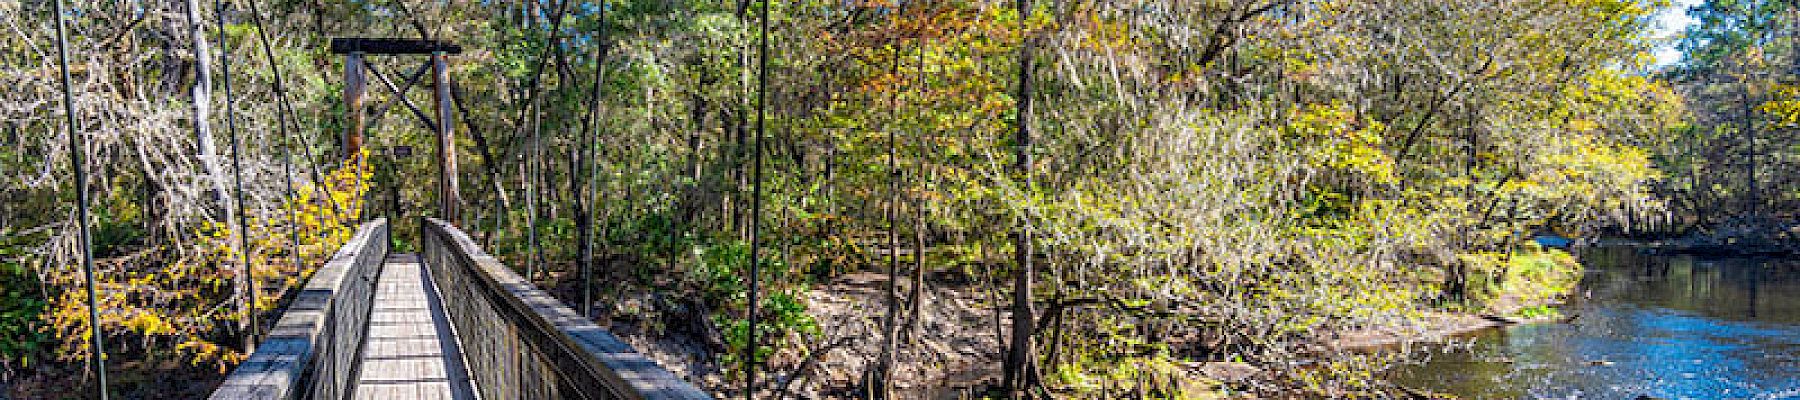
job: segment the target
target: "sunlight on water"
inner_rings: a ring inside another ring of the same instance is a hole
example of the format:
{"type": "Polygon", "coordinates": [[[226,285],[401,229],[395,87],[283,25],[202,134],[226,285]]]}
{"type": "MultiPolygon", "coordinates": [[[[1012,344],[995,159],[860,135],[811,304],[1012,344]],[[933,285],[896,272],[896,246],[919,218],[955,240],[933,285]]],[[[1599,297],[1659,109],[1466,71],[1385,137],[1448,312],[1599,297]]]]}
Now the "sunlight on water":
{"type": "Polygon", "coordinates": [[[1395,380],[1406,386],[1474,398],[1749,398],[1800,398],[1800,262],[1787,260],[1705,259],[1644,255],[1631,248],[1590,249],[1582,257],[1589,269],[1582,286],[1589,296],[1563,308],[1576,319],[1568,323],[1535,324],[1480,332],[1465,338],[1473,340],[1471,349],[1434,353],[1426,364],[1403,367],[1393,372],[1395,380]]]}

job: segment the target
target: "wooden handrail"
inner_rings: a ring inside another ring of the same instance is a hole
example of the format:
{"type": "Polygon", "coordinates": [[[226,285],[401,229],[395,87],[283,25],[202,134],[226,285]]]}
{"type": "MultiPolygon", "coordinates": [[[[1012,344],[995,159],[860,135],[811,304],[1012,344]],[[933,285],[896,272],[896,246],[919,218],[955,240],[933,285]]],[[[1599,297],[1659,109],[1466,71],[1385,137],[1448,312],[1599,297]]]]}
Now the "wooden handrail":
{"type": "Polygon", "coordinates": [[[440,220],[428,218],[422,222],[423,259],[438,282],[450,319],[462,342],[464,358],[482,398],[499,399],[712,399],[709,395],[671,373],[488,255],[462,231],[440,220]]]}
{"type": "Polygon", "coordinates": [[[377,219],[363,224],[351,238],[308,281],[255,352],[229,375],[223,385],[212,393],[210,399],[345,399],[353,388],[350,382],[356,372],[357,359],[374,293],[374,280],[389,250],[389,228],[386,219],[377,219]]]}

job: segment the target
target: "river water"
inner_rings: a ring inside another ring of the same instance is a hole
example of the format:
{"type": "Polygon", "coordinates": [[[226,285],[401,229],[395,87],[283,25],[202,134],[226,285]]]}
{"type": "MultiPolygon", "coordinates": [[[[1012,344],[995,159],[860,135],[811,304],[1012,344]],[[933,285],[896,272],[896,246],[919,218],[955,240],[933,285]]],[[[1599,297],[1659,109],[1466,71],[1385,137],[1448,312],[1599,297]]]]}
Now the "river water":
{"type": "Polygon", "coordinates": [[[1562,310],[1575,319],[1565,323],[1528,324],[1477,332],[1460,339],[1473,342],[1466,348],[1434,350],[1427,362],[1391,370],[1389,378],[1405,386],[1469,398],[1572,398],[1629,399],[1647,396],[1654,398],[1723,398],[1800,399],[1800,259],[1705,258],[1648,255],[1629,247],[1600,247],[1579,252],[1587,271],[1578,294],[1562,310]]]}

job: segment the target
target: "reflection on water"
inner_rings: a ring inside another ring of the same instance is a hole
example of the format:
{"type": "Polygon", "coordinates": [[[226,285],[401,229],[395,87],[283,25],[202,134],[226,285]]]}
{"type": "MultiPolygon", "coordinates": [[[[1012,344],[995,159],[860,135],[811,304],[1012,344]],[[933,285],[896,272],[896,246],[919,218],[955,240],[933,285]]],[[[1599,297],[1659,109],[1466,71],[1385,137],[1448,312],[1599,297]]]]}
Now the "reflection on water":
{"type": "Polygon", "coordinates": [[[1738,259],[1703,259],[1645,255],[1632,248],[1616,247],[1584,250],[1581,258],[1588,270],[1581,287],[1588,293],[1573,300],[1563,311],[1577,318],[1568,323],[1533,324],[1479,332],[1470,336],[1473,348],[1434,354],[1426,364],[1399,368],[1390,376],[1401,385],[1473,398],[1633,398],[1639,396],[1670,398],[1800,398],[1800,260],[1738,259]]]}

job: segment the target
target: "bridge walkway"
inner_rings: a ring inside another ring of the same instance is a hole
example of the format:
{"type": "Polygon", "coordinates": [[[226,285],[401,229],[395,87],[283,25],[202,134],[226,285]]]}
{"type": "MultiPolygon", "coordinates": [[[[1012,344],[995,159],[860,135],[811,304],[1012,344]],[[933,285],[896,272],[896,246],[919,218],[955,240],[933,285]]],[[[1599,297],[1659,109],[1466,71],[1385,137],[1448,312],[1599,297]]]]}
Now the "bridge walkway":
{"type": "Polygon", "coordinates": [[[391,254],[385,259],[376,286],[373,305],[363,345],[354,392],[354,399],[474,399],[472,384],[458,348],[458,340],[443,307],[442,300],[427,269],[415,254],[391,254]]]}
{"type": "Polygon", "coordinates": [[[432,399],[709,400],[713,397],[646,357],[482,250],[465,232],[442,220],[422,218],[417,254],[390,253],[391,237],[386,218],[367,222],[309,277],[264,340],[209,398],[216,400],[383,399],[432,399]]]}

